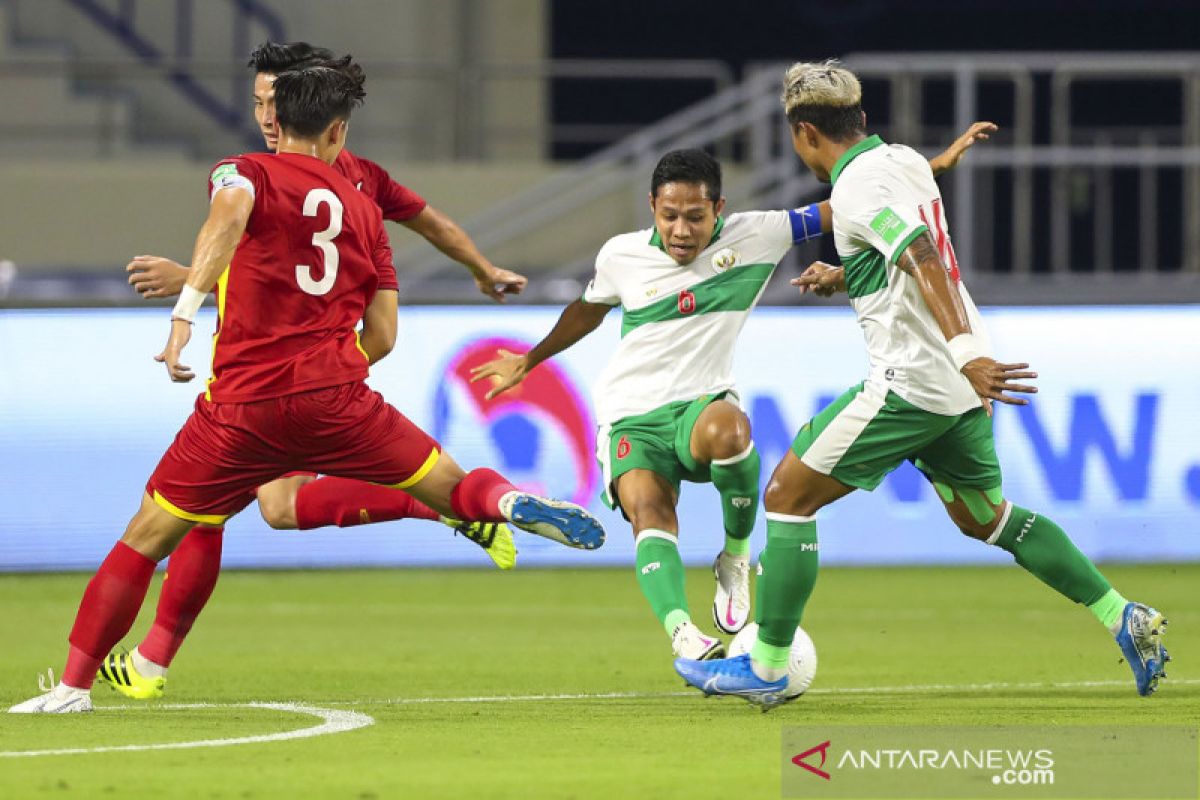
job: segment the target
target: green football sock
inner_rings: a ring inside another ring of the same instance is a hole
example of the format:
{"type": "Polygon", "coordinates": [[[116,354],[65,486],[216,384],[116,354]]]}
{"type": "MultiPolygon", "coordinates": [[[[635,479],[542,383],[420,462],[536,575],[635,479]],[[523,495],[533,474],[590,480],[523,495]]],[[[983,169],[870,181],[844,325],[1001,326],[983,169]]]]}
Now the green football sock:
{"type": "MultiPolygon", "coordinates": [[[[1012,504],[1009,518],[993,543],[1013,554],[1017,563],[1041,581],[1069,599],[1089,607],[1100,603],[1113,588],[1096,567],[1071,541],[1059,526],[1049,519],[1012,504]]],[[[1110,616],[1110,603],[1103,606],[1097,616],[1103,622],[1101,615],[1110,616]]]]}
{"type": "Polygon", "coordinates": [[[656,529],[646,529],[636,535],[636,566],[638,583],[651,608],[670,636],[681,622],[690,620],[686,599],[684,567],[678,549],[676,535],[656,529]]]}
{"type": "Polygon", "coordinates": [[[1097,601],[1088,605],[1088,608],[1099,621],[1115,635],[1119,632],[1125,607],[1129,601],[1115,589],[1111,589],[1097,601]]]}
{"type": "Polygon", "coordinates": [[[767,512],[767,545],[759,559],[760,573],[757,583],[756,602],[756,621],[759,625],[758,640],[751,652],[752,660],[765,667],[786,674],[789,650],[806,604],[815,586],[819,566],[816,519],[767,512]]]}
{"type": "Polygon", "coordinates": [[[728,459],[714,459],[710,466],[710,474],[714,485],[720,493],[725,533],[725,551],[733,555],[749,555],[749,538],[754,526],[759,502],[758,494],[761,464],[761,458],[752,443],[743,453],[728,459]]]}

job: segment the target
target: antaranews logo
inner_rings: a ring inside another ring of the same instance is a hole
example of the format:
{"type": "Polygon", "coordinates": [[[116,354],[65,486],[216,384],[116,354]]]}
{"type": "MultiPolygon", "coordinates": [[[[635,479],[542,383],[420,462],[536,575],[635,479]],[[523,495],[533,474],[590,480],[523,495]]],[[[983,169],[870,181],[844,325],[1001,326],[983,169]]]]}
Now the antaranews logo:
{"type": "Polygon", "coordinates": [[[820,744],[794,756],[791,760],[793,764],[808,771],[814,775],[825,780],[831,780],[831,774],[821,769],[826,763],[828,749],[832,743],[829,739],[820,744]],[[805,759],[817,753],[820,753],[820,763],[817,767],[806,762],[805,759]]]}
{"type": "Polygon", "coordinates": [[[1016,726],[935,726],[816,725],[783,727],[781,734],[781,786],[783,797],[867,798],[1008,798],[1017,797],[1123,799],[1196,798],[1200,785],[1200,733],[1195,726],[1016,726]],[[1172,763],[1172,768],[1152,772],[1128,769],[1129,763],[1172,763]]]}

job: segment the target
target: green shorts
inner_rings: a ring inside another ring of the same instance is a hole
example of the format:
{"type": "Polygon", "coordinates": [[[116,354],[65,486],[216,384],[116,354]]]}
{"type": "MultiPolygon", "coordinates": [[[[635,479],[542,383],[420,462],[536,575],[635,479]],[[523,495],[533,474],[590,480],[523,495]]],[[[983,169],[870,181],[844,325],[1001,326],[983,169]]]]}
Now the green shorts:
{"type": "Polygon", "coordinates": [[[711,482],[709,466],[697,464],[691,454],[690,441],[693,429],[700,415],[711,402],[730,396],[736,401],[736,395],[730,391],[703,396],[692,401],[680,401],[667,404],[644,414],[622,418],[613,424],[600,426],[597,439],[597,456],[603,476],[602,500],[611,508],[620,507],[614,484],[620,476],[633,469],[646,469],[663,477],[672,485],[677,496],[682,481],[701,483],[711,482]]]}
{"type": "Polygon", "coordinates": [[[1002,475],[995,451],[991,419],[981,407],[956,416],[939,415],[918,408],[889,390],[883,397],[877,389],[859,384],[846,392],[801,429],[790,448],[806,465],[849,486],[871,490],[906,460],[911,460],[933,482],[964,489],[992,490],[1001,487],[1002,475]]]}

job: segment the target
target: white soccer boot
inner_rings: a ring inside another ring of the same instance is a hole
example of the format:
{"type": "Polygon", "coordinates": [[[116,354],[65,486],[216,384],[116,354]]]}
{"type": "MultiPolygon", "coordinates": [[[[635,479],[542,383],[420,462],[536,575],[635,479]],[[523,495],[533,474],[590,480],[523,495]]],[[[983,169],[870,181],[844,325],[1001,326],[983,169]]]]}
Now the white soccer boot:
{"type": "Polygon", "coordinates": [[[712,611],[714,623],[719,630],[731,634],[737,633],[745,626],[749,618],[751,606],[749,584],[749,556],[735,556],[722,551],[715,560],[713,569],[716,580],[716,586],[712,611]]]}
{"type": "Polygon", "coordinates": [[[60,682],[55,684],[53,670],[49,670],[46,676],[38,675],[39,688],[43,694],[13,706],[9,709],[9,713],[24,714],[47,713],[80,713],[93,711],[93,706],[89,690],[70,687],[60,682]]]}
{"type": "Polygon", "coordinates": [[[725,657],[725,647],[719,638],[704,635],[698,627],[690,620],[679,624],[674,630],[672,636],[672,647],[676,657],[698,660],[707,660],[725,657]]]}

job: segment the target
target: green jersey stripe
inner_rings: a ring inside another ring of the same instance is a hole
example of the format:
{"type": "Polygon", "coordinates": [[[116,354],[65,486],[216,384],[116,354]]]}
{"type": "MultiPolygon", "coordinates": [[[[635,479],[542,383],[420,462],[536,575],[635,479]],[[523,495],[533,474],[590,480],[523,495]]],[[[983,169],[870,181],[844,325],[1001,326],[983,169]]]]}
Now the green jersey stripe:
{"type": "Polygon", "coordinates": [[[869,295],[888,287],[886,263],[884,255],[873,249],[866,249],[851,257],[842,259],[848,296],[853,299],[869,295]]]}
{"type": "Polygon", "coordinates": [[[640,309],[624,311],[622,327],[622,338],[635,328],[648,323],[661,322],[714,312],[731,311],[745,311],[752,307],[763,286],[773,273],[776,265],[771,263],[762,263],[737,267],[690,286],[682,292],[664,298],[640,309]]]}

